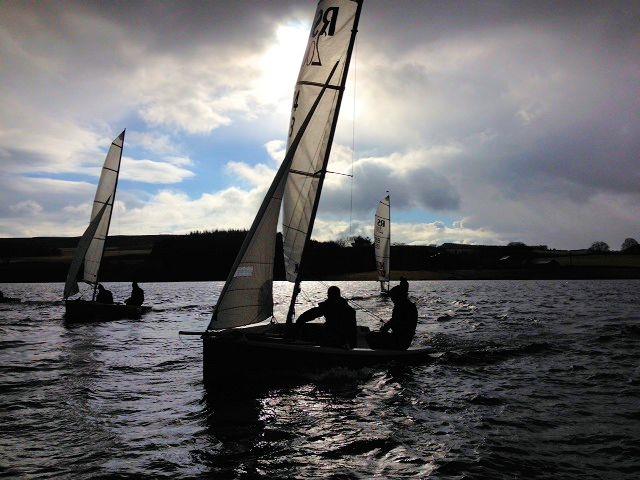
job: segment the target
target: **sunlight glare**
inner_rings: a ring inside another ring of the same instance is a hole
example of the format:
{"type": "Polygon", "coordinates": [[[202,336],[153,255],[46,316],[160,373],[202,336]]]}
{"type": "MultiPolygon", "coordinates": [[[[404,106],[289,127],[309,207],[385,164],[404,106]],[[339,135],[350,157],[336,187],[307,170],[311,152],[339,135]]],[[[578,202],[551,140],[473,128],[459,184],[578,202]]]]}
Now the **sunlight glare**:
{"type": "Polygon", "coordinates": [[[255,91],[265,103],[276,105],[277,111],[289,112],[292,94],[295,82],[306,47],[309,25],[300,22],[279,25],[276,30],[274,45],[266,50],[259,60],[261,75],[256,81],[255,91]]]}

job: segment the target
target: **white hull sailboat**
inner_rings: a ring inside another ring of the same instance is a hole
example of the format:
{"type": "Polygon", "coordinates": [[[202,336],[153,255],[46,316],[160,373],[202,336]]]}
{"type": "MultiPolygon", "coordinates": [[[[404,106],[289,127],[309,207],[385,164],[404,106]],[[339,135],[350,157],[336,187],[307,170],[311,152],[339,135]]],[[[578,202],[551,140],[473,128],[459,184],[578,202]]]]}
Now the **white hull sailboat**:
{"type": "Polygon", "coordinates": [[[292,340],[287,334],[295,317],[296,298],[301,289],[304,254],[310,241],[346,81],[363,0],[321,0],[318,4],[305,55],[295,88],[286,155],[264,199],[224,285],[206,332],[183,332],[202,335],[204,352],[203,358],[205,381],[220,376],[258,373],[263,364],[273,373],[273,361],[280,367],[287,364],[296,368],[341,366],[356,367],[398,359],[410,360],[423,359],[431,350],[425,349],[402,351],[371,350],[364,339],[369,328],[359,327],[357,348],[346,349],[321,346],[322,325],[305,324],[301,337],[292,340]],[[273,272],[277,227],[281,206],[283,213],[283,244],[286,279],[295,283],[285,323],[264,324],[273,319],[273,272]]]}
{"type": "Polygon", "coordinates": [[[390,195],[387,194],[384,199],[380,201],[374,217],[374,246],[376,266],[382,294],[388,294],[390,285],[390,226],[390,195]]]}
{"type": "Polygon", "coordinates": [[[82,236],[76,249],[68,272],[63,296],[65,301],[65,319],[69,321],[86,321],[105,320],[121,318],[137,318],[151,307],[139,307],[122,304],[103,304],[95,301],[101,263],[104,255],[105,244],[108,234],[117,187],[125,135],[124,130],[111,144],[102,169],[94,201],[89,225],[82,236]],[[80,292],[78,279],[93,287],[92,300],[76,299],[69,299],[80,292]]]}

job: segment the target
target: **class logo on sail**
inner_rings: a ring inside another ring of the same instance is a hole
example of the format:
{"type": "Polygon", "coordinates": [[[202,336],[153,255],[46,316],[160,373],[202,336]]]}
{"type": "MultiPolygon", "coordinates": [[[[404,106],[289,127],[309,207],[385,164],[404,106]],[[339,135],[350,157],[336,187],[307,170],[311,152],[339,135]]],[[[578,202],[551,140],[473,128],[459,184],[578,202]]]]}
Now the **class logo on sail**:
{"type": "Polygon", "coordinates": [[[319,44],[319,40],[321,36],[333,36],[335,33],[337,20],[339,12],[339,7],[329,7],[325,9],[319,8],[311,30],[310,37],[311,39],[308,45],[307,51],[305,55],[305,64],[309,66],[322,66],[319,44]]]}

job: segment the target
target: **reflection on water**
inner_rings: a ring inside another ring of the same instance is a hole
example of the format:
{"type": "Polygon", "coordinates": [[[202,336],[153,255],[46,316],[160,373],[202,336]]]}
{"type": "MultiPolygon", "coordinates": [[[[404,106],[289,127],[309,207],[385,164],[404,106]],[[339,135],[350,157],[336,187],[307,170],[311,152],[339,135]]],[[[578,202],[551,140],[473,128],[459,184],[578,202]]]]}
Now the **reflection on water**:
{"type": "MultiPolygon", "coordinates": [[[[177,330],[198,330],[207,325],[220,283],[147,284],[142,287],[155,310],[139,321],[127,320],[69,327],[61,321],[64,307],[59,300],[62,284],[2,285],[5,294],[29,300],[22,305],[0,305],[0,473],[10,476],[91,478],[97,476],[166,476],[174,478],[228,477],[369,478],[510,478],[540,476],[563,478],[633,478],[640,467],[640,417],[637,412],[640,395],[639,344],[637,302],[638,281],[473,281],[465,282],[412,282],[412,294],[419,308],[420,322],[417,344],[433,345],[438,352],[428,365],[359,370],[337,369],[285,381],[204,386],[201,380],[201,343],[197,337],[178,338],[177,330]]],[[[345,295],[359,298],[358,323],[377,329],[380,319],[369,316],[364,309],[386,319],[392,304],[377,295],[377,282],[341,283],[345,295]]],[[[299,312],[321,299],[327,286],[312,281],[306,285],[299,312]]],[[[283,319],[291,287],[283,283],[275,286],[276,312],[283,319]]],[[[117,299],[127,297],[129,284],[109,284],[117,299]]]]}

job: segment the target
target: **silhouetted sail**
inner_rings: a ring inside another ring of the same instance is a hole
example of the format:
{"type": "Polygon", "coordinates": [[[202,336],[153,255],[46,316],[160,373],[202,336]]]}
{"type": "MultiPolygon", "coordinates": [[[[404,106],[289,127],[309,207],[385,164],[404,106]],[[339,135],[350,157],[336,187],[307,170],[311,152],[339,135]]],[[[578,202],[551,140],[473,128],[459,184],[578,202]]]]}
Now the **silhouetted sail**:
{"type": "Polygon", "coordinates": [[[89,283],[96,284],[103,253],[105,240],[108,233],[117,184],[122,154],[125,132],[124,130],[112,143],[106,157],[101,173],[93,205],[90,222],[77,247],[66,279],[64,294],[65,299],[79,292],[77,281],[81,264],[84,262],[83,280],[89,283]]]}
{"type": "Polygon", "coordinates": [[[388,194],[384,199],[380,201],[375,215],[374,226],[374,242],[376,266],[378,273],[378,278],[381,283],[381,289],[384,289],[384,283],[390,281],[390,202],[390,197],[388,194]]]}
{"type": "Polygon", "coordinates": [[[97,230],[99,224],[108,205],[105,203],[98,212],[94,219],[92,220],[82,236],[74,253],[73,259],[69,269],[65,285],[64,294],[65,299],[78,293],[79,291],[77,280],[78,274],[88,248],[97,230]]]}
{"type": "Polygon", "coordinates": [[[104,213],[91,242],[84,258],[84,266],[83,281],[93,284],[97,283],[99,270],[104,250],[105,241],[108,233],[117,184],[124,142],[125,130],[112,142],[105,160],[93,204],[91,219],[94,219],[103,206],[106,206],[104,213]]]}
{"type": "Polygon", "coordinates": [[[276,234],[282,195],[295,153],[306,130],[337,68],[337,63],[330,71],[307,114],[289,148],[282,163],[277,172],[238,254],[220,295],[208,328],[210,330],[216,330],[242,326],[260,322],[272,316],[273,310],[272,289],[276,234]]]}
{"type": "Polygon", "coordinates": [[[303,251],[311,234],[320,193],[325,174],[345,83],[361,6],[361,0],[321,0],[318,4],[306,50],[296,85],[290,123],[289,146],[300,129],[300,119],[307,114],[331,68],[337,63],[338,68],[327,93],[320,104],[296,151],[289,176],[285,186],[283,206],[283,233],[286,276],[288,281],[297,281],[303,251]]]}

